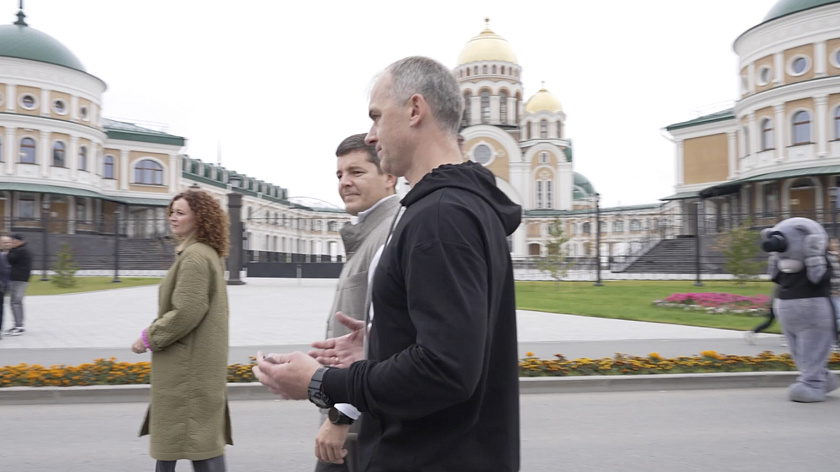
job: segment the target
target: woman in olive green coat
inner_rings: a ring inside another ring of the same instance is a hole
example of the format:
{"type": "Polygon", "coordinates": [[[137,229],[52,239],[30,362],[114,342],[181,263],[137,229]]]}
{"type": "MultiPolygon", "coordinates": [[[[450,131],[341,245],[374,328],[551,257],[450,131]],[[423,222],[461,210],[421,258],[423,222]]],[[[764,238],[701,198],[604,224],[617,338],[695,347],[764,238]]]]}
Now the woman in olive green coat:
{"type": "Polygon", "coordinates": [[[195,471],[225,471],[224,453],[225,445],[232,444],[231,426],[226,392],[228,351],[228,303],[222,258],[228,254],[228,221],[225,213],[210,195],[201,191],[188,190],[175,196],[169,205],[168,212],[172,233],[180,243],[176,249],[176,259],[159,286],[159,306],[157,318],[141,334],[131,347],[136,354],[151,350],[151,403],[140,435],[150,434],[150,455],[157,460],[156,472],[174,471],[177,459],[191,460],[195,471]]]}

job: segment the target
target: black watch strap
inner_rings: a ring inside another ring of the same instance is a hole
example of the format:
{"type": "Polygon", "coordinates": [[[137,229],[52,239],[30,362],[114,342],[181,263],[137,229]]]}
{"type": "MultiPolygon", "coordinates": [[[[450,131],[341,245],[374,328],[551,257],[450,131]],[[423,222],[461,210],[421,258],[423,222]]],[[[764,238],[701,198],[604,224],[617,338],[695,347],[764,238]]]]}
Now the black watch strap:
{"type": "Polygon", "coordinates": [[[311,378],[308,388],[307,394],[310,401],[320,408],[328,408],[332,407],[333,403],[325,393],[323,392],[322,381],[324,374],[330,367],[322,366],[317,369],[311,378]]]}
{"type": "Polygon", "coordinates": [[[337,425],[351,425],[355,420],[349,416],[346,415],[342,412],[333,406],[329,409],[328,416],[331,423],[337,425]]]}

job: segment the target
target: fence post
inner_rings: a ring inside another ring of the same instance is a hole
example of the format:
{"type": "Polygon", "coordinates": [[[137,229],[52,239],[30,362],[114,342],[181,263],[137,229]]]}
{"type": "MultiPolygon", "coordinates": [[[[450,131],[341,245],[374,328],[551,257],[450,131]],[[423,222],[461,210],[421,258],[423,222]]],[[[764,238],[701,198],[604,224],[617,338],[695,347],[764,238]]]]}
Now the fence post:
{"type": "Polygon", "coordinates": [[[241,219],[242,195],[234,191],[227,194],[228,200],[228,214],[230,222],[228,266],[228,285],[241,285],[246,283],[240,279],[240,271],[242,266],[243,256],[243,233],[244,229],[241,219]]]}
{"type": "Polygon", "coordinates": [[[120,214],[119,210],[115,210],[114,214],[114,277],[111,283],[120,283],[119,274],[119,220],[120,214]]]}
{"type": "Polygon", "coordinates": [[[45,193],[42,197],[42,222],[43,226],[42,243],[42,276],[40,281],[48,281],[47,273],[48,259],[48,237],[49,227],[48,223],[50,204],[45,193]]]}
{"type": "Polygon", "coordinates": [[[698,200],[695,204],[695,257],[696,279],[694,286],[703,286],[701,279],[700,253],[701,249],[701,243],[700,238],[701,234],[700,225],[701,220],[700,215],[702,207],[702,202],[698,200]]]}

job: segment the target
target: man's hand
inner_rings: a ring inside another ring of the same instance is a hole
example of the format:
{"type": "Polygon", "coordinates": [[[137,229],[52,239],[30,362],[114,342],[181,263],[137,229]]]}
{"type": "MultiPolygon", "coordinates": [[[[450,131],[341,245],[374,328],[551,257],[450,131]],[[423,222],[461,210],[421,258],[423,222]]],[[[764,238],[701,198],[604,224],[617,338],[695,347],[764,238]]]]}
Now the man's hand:
{"type": "Polygon", "coordinates": [[[134,353],[141,354],[145,352],[147,350],[144,343],[143,344],[142,338],[139,338],[132,344],[131,349],[134,353]]]}
{"type": "Polygon", "coordinates": [[[307,389],[312,376],[320,365],[317,361],[301,352],[295,352],[288,354],[270,354],[264,357],[262,352],[258,352],[256,357],[257,365],[252,370],[257,379],[274,393],[278,394],[285,399],[302,400],[308,398],[307,389]]]}
{"type": "Polygon", "coordinates": [[[343,448],[349,431],[350,425],[336,425],[327,420],[322,423],[317,433],[315,439],[315,454],[319,461],[343,464],[343,459],[349,451],[343,448]]]}
{"type": "Polygon", "coordinates": [[[353,362],[364,359],[364,352],[363,347],[365,332],[364,321],[354,319],[345,315],[339,311],[335,315],[337,321],[352,331],[351,333],[337,338],[330,338],[326,340],[313,342],[311,346],[316,349],[309,351],[309,355],[323,365],[338,367],[342,368],[349,367],[353,362]]]}

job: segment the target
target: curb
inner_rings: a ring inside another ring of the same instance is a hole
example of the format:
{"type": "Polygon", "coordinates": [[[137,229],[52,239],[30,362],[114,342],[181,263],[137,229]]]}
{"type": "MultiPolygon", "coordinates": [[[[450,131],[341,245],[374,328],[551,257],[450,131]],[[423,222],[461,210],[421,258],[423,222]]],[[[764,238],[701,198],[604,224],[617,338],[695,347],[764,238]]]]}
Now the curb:
{"type": "MultiPolygon", "coordinates": [[[[799,372],[776,372],[714,373],[686,374],[663,374],[612,376],[547,377],[521,377],[519,383],[520,394],[542,394],[682,390],[754,388],[783,388],[796,381],[799,372]]],[[[107,403],[149,402],[149,384],[133,385],[62,387],[10,387],[0,389],[0,405],[107,403]]],[[[262,400],[279,400],[278,396],[259,383],[228,383],[228,400],[233,401],[262,400]]]]}

